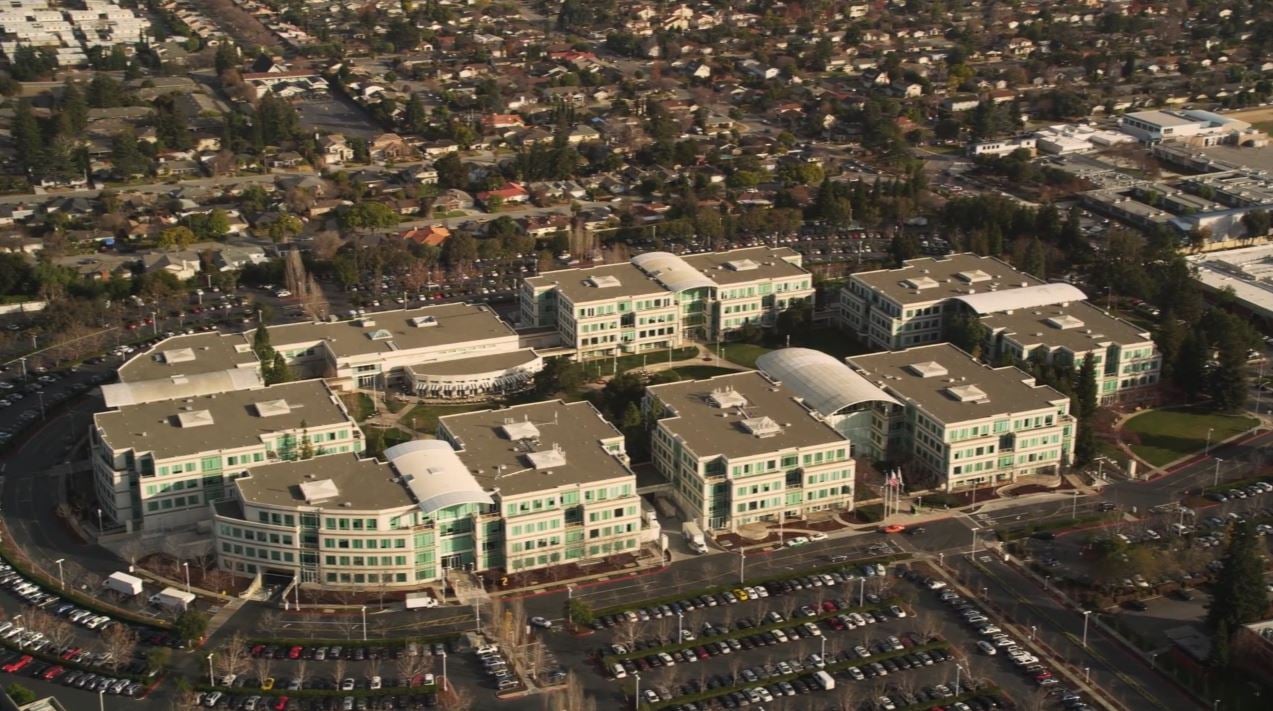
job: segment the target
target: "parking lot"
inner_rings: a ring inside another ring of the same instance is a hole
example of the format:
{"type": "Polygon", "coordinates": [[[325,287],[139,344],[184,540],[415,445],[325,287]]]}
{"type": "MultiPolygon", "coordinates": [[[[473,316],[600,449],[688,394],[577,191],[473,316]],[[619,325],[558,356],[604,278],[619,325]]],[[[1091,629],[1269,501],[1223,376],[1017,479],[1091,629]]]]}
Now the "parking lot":
{"type": "Polygon", "coordinates": [[[713,594],[694,595],[659,606],[627,610],[598,618],[588,657],[599,678],[608,681],[610,695],[638,696],[643,707],[682,709],[736,708],[762,702],[766,708],[934,708],[994,708],[1005,703],[1005,697],[1032,693],[1033,687],[1014,674],[987,673],[969,677],[968,670],[981,671],[968,661],[975,648],[976,633],[955,623],[934,595],[921,595],[882,565],[858,566],[823,574],[805,576],[713,594]]]}

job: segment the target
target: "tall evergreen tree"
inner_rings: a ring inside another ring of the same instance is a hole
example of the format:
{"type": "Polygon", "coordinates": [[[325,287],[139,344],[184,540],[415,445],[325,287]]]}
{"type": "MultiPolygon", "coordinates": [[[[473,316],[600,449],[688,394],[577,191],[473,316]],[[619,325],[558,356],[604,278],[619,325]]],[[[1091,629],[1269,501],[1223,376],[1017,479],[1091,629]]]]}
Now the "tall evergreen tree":
{"type": "Polygon", "coordinates": [[[44,142],[40,126],[32,111],[29,100],[23,99],[18,102],[11,126],[11,132],[19,165],[26,171],[30,171],[39,164],[43,152],[44,142]]]}
{"type": "Polygon", "coordinates": [[[1269,599],[1264,580],[1265,559],[1262,542],[1248,521],[1242,520],[1232,525],[1222,567],[1214,585],[1205,623],[1216,637],[1213,648],[1222,654],[1221,662],[1227,662],[1228,644],[1220,642],[1219,636],[1227,637],[1243,625],[1263,619],[1268,608],[1269,599]]]}
{"type": "Polygon", "coordinates": [[[272,347],[269,334],[265,324],[262,321],[254,333],[253,350],[264,367],[267,367],[273,363],[274,350],[272,347]]]}
{"type": "Polygon", "coordinates": [[[1040,279],[1046,279],[1046,250],[1042,241],[1038,237],[1034,237],[1028,244],[1024,257],[1024,271],[1040,279]]]}
{"type": "Polygon", "coordinates": [[[1095,357],[1090,351],[1085,357],[1077,374],[1074,401],[1076,408],[1075,415],[1081,419],[1090,418],[1096,411],[1098,404],[1098,398],[1095,357]]]}

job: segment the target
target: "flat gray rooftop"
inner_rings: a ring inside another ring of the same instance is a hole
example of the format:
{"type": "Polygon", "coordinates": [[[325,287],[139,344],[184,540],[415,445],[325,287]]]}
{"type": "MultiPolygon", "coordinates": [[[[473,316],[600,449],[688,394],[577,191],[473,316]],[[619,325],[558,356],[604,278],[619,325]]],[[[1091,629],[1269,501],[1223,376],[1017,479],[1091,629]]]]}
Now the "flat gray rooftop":
{"type": "Polygon", "coordinates": [[[440,417],[439,424],[458,444],[458,455],[484,490],[499,489],[503,497],[512,496],[569,485],[609,480],[632,475],[631,471],[611,453],[605,451],[602,440],[622,438],[622,434],[610,424],[587,402],[566,403],[557,400],[505,408],[440,417]],[[530,460],[528,454],[553,451],[554,446],[559,447],[565,464],[537,470],[530,460]],[[513,440],[504,431],[504,424],[527,423],[533,426],[536,434],[533,438],[513,440]]]}
{"type": "Polygon", "coordinates": [[[282,462],[252,468],[249,476],[236,479],[235,483],[245,503],[278,506],[315,506],[343,511],[376,511],[411,506],[415,503],[406,487],[399,481],[394,481],[397,475],[389,464],[375,459],[363,459],[354,454],[337,454],[302,461],[282,462]],[[326,480],[333,484],[335,496],[307,499],[301,484],[318,483],[326,480]]]}
{"type": "Polygon", "coordinates": [[[139,452],[153,451],[155,457],[163,459],[258,445],[264,439],[283,430],[299,430],[303,425],[311,428],[346,422],[355,427],[340,403],[320,379],[275,385],[270,387],[125,406],[117,410],[97,413],[94,418],[105,442],[116,452],[131,448],[139,452]],[[256,404],[286,401],[286,412],[261,416],[256,404]]]}
{"type": "Polygon", "coordinates": [[[1003,290],[1041,284],[1041,280],[1017,270],[1000,260],[968,253],[960,253],[941,258],[925,257],[906,261],[902,268],[855,273],[851,278],[901,304],[926,303],[969,294],[971,290],[978,293],[994,290],[1003,290]],[[960,274],[973,279],[969,281],[960,274]]]}
{"type": "Polygon", "coordinates": [[[417,375],[422,376],[434,375],[441,376],[476,375],[501,371],[530,363],[539,357],[532,349],[523,349],[510,352],[444,361],[440,361],[408,366],[410,370],[417,375]]]}
{"type": "Polygon", "coordinates": [[[952,344],[940,344],[852,357],[848,359],[849,364],[890,394],[909,401],[940,423],[951,425],[972,420],[1055,408],[1057,402],[1068,402],[1068,397],[1051,387],[1027,385],[1030,375],[1014,367],[991,368],[976,361],[952,344]],[[919,374],[912,367],[917,366],[930,373],[927,378],[919,374]]]}
{"type": "Polygon", "coordinates": [[[169,378],[182,375],[193,375],[251,366],[257,364],[257,358],[250,348],[250,341],[242,334],[224,334],[210,332],[176,336],[163,340],[147,351],[137,355],[119,367],[118,374],[121,382],[134,382],[169,378]]]}
{"type": "Polygon", "coordinates": [[[669,293],[663,286],[630,263],[622,263],[600,266],[551,271],[525,280],[537,288],[556,286],[557,290],[575,305],[618,298],[665,295],[669,293]]]}
{"type": "Polygon", "coordinates": [[[1116,318],[1086,302],[1071,302],[1065,305],[1060,304],[989,314],[980,321],[994,332],[1003,329],[1012,340],[1028,348],[1040,345],[1066,348],[1072,352],[1081,353],[1100,348],[1110,343],[1126,346],[1152,341],[1150,334],[1127,322],[1116,318]]]}
{"type": "Polygon", "coordinates": [[[377,312],[356,320],[275,325],[269,328],[272,346],[278,349],[324,341],[338,358],[383,354],[514,336],[515,332],[485,305],[456,303],[401,310],[377,312]],[[432,325],[418,326],[412,323],[412,319],[425,319],[430,317],[437,322],[432,325]]]}
{"type": "Polygon", "coordinates": [[[682,255],[683,260],[720,285],[725,285],[808,275],[806,269],[785,260],[800,257],[794,250],[784,247],[774,248],[762,246],[718,252],[682,255]]]}
{"type": "Polygon", "coordinates": [[[844,438],[824,422],[816,418],[795,399],[794,392],[753,371],[719,376],[703,380],[672,383],[650,387],[649,391],[674,412],[675,416],[659,420],[671,434],[681,437],[689,450],[697,457],[723,455],[734,460],[797,448],[806,448],[843,442],[844,438]],[[759,436],[746,430],[744,422],[766,417],[779,428],[772,433],[759,436]],[[743,404],[720,408],[709,400],[715,392],[731,392],[741,396],[743,404]]]}

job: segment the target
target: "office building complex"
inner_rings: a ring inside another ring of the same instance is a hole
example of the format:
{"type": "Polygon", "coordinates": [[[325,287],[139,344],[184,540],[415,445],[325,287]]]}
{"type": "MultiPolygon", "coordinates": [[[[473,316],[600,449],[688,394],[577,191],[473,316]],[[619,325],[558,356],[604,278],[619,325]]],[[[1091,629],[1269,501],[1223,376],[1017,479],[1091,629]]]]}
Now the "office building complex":
{"type": "Polygon", "coordinates": [[[655,466],[671,483],[675,498],[687,517],[710,531],[732,531],[749,522],[800,519],[815,511],[852,509],[855,465],[850,456],[850,443],[790,389],[759,372],[744,372],[701,380],[650,386],[645,405],[659,417],[651,438],[655,466]]]}
{"type": "Polygon", "coordinates": [[[852,357],[847,361],[859,374],[891,396],[891,402],[877,401],[870,438],[856,443],[866,456],[903,463],[903,469],[947,491],[1010,482],[1024,475],[1052,473],[1072,460],[1076,423],[1069,413],[1070,397],[1050,387],[1036,384],[1031,376],[1015,367],[989,368],[949,343],[852,357]]]}
{"type": "Polygon", "coordinates": [[[270,573],[298,576],[302,582],[333,586],[412,587],[442,579],[447,569],[514,572],[568,563],[587,564],[620,553],[635,553],[640,544],[642,521],[634,476],[627,465],[622,436],[589,404],[554,401],[443,417],[439,425],[439,439],[408,442],[386,450],[387,463],[349,455],[277,463],[255,469],[233,482],[234,495],[216,506],[216,543],[221,568],[240,574],[270,573]]]}
{"type": "Polygon", "coordinates": [[[801,254],[786,248],[755,247],[724,252],[680,256],[660,251],[638,255],[627,263],[547,272],[524,280],[520,291],[520,317],[522,325],[555,329],[563,345],[574,350],[579,360],[672,348],[694,340],[720,340],[749,323],[772,325],[778,313],[799,301],[813,300],[812,276],[801,266],[801,254]]]}

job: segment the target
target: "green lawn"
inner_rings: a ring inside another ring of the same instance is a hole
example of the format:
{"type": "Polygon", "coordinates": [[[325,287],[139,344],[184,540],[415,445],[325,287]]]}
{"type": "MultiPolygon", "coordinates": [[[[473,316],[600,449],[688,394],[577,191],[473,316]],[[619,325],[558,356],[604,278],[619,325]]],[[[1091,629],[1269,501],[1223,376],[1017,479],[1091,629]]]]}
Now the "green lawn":
{"type": "Polygon", "coordinates": [[[370,397],[363,393],[350,393],[341,396],[347,409],[357,422],[362,422],[375,413],[375,408],[374,403],[370,397]]]}
{"type": "Polygon", "coordinates": [[[710,378],[715,376],[738,372],[732,369],[708,365],[688,365],[674,368],[670,371],[676,373],[681,379],[692,380],[710,378]]]}
{"type": "Polygon", "coordinates": [[[720,352],[723,358],[732,362],[748,368],[755,368],[756,359],[774,349],[759,345],[744,343],[726,343],[721,346],[720,352]]]}
{"type": "Polygon", "coordinates": [[[489,403],[470,403],[468,404],[446,405],[424,404],[417,405],[399,420],[401,427],[408,429],[413,429],[418,432],[431,435],[436,431],[439,417],[479,410],[490,409],[496,405],[489,403]]]}
{"type": "Polygon", "coordinates": [[[1130,446],[1136,455],[1153,466],[1162,466],[1187,455],[1202,451],[1206,447],[1210,430],[1210,441],[1213,445],[1254,427],[1258,423],[1254,418],[1189,409],[1185,410],[1159,410],[1143,413],[1128,420],[1124,426],[1124,431],[1134,433],[1139,437],[1140,443],[1130,446]]]}

